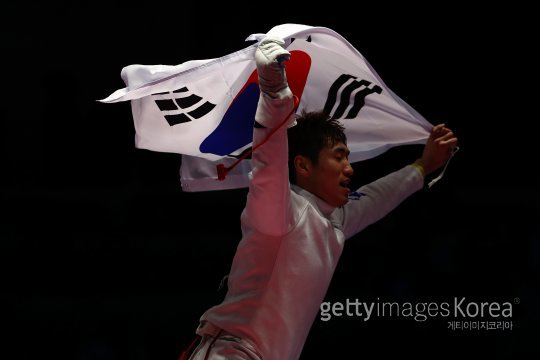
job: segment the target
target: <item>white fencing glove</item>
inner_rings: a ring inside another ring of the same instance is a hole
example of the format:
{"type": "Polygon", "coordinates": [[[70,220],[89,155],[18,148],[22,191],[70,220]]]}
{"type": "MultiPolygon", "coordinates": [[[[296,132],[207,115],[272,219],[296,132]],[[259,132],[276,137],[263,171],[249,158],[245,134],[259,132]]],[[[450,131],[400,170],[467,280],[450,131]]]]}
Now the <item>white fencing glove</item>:
{"type": "Polygon", "coordinates": [[[278,97],[278,92],[288,86],[285,70],[285,66],[284,62],[290,60],[290,52],[282,47],[285,44],[283,40],[273,37],[265,37],[259,44],[255,53],[255,58],[258,72],[259,86],[261,91],[264,92],[273,98],[278,97]]]}

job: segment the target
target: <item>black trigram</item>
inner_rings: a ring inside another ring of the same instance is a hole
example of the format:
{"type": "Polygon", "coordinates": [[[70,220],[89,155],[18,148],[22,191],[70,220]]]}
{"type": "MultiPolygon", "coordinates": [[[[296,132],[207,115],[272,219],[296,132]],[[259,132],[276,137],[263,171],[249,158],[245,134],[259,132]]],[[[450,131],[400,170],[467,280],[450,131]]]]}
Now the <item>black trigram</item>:
{"type": "Polygon", "coordinates": [[[344,119],[351,119],[356,117],[358,113],[365,104],[365,97],[370,94],[375,93],[382,94],[382,89],[380,86],[376,85],[369,87],[372,83],[366,80],[353,80],[349,82],[349,80],[358,78],[354,76],[346,74],[342,74],[332,85],[329,90],[326,102],[323,110],[334,119],[342,118],[346,110],[350,107],[344,119]],[[341,91],[339,102],[334,111],[339,91],[341,91]],[[351,108],[351,95],[355,92],[351,108]]]}
{"type": "Polygon", "coordinates": [[[152,97],[168,123],[172,126],[182,123],[189,122],[194,119],[198,119],[209,113],[216,105],[206,101],[201,104],[203,99],[199,96],[188,91],[187,86],[173,91],[154,94],[152,94],[152,97]]]}

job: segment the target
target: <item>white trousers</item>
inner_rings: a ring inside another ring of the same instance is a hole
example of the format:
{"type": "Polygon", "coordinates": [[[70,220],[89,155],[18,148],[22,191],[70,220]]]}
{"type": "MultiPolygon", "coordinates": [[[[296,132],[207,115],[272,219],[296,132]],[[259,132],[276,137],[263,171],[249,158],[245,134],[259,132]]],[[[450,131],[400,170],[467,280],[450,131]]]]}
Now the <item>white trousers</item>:
{"type": "Polygon", "coordinates": [[[242,339],[217,328],[210,323],[206,323],[202,328],[204,329],[204,334],[199,344],[189,358],[189,360],[262,360],[261,356],[256,351],[251,344],[242,339]]]}

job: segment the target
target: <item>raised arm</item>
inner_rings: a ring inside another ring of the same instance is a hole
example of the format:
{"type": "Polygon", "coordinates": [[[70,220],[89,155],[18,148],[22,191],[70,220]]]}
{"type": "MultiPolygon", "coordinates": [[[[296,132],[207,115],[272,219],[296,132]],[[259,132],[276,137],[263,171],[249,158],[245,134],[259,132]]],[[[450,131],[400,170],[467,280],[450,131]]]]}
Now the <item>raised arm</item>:
{"type": "Polygon", "coordinates": [[[343,227],[346,238],[350,237],[369,225],[377,221],[387,214],[414,192],[422,188],[425,176],[432,173],[444,165],[451,156],[453,149],[457,144],[458,140],[454,133],[443,124],[439,124],[432,129],[423,151],[422,156],[412,164],[360,188],[359,190],[360,196],[357,200],[350,200],[343,208],[343,227]]]}
{"type": "Polygon", "coordinates": [[[293,221],[290,200],[290,188],[288,176],[288,161],[287,128],[294,119],[294,115],[290,116],[294,105],[293,96],[288,86],[285,71],[285,62],[289,59],[290,53],[282,47],[283,41],[273,38],[267,38],[262,40],[256,51],[256,60],[261,93],[256,114],[253,135],[253,148],[265,141],[267,141],[253,152],[252,163],[252,173],[246,207],[246,213],[249,219],[250,225],[259,231],[269,235],[279,236],[287,232],[290,225],[293,221]]]}

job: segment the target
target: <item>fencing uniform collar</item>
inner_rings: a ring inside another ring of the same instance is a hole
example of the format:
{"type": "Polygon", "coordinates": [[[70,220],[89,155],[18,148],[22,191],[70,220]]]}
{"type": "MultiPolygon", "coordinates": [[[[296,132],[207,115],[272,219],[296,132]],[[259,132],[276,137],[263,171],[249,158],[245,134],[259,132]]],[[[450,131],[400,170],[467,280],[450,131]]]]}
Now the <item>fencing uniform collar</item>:
{"type": "Polygon", "coordinates": [[[337,207],[330,205],[320,198],[314,194],[306,190],[295,184],[291,184],[291,189],[296,193],[302,196],[308,200],[317,210],[321,216],[328,218],[331,214],[337,207]]]}

